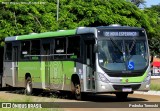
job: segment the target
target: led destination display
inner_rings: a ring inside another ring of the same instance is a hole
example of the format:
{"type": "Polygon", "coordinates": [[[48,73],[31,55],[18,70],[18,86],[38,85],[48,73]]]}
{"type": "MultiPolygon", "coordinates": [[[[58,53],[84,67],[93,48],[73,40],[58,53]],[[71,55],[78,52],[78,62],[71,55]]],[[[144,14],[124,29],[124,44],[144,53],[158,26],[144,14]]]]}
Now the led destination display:
{"type": "Polygon", "coordinates": [[[100,29],[99,31],[98,29],[98,37],[144,37],[145,35],[145,31],[143,30],[115,30],[111,29],[113,30],[100,29]]]}
{"type": "Polygon", "coordinates": [[[139,32],[104,32],[104,36],[122,36],[120,37],[127,36],[139,36],[139,32]]]}

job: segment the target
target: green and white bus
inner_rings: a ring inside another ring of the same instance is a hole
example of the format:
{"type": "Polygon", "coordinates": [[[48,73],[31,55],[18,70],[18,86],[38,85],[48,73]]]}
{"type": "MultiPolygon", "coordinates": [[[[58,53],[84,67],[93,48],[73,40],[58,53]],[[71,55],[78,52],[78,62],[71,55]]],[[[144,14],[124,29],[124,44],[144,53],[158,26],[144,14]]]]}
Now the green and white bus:
{"type": "Polygon", "coordinates": [[[111,25],[112,26],[89,27],[78,27],[77,29],[69,30],[62,30],[53,32],[37,33],[33,33],[28,35],[24,35],[5,38],[4,59],[3,65],[4,69],[2,79],[2,86],[4,87],[8,86],[17,87],[24,87],[27,94],[31,94],[34,91],[31,89],[36,88],[49,90],[66,91],[71,91],[75,95],[76,99],[81,99],[83,93],[111,93],[116,94],[116,97],[121,98],[127,98],[128,94],[137,91],[148,91],[150,86],[150,72],[149,49],[147,36],[145,30],[141,28],[125,26],[111,25]]]}

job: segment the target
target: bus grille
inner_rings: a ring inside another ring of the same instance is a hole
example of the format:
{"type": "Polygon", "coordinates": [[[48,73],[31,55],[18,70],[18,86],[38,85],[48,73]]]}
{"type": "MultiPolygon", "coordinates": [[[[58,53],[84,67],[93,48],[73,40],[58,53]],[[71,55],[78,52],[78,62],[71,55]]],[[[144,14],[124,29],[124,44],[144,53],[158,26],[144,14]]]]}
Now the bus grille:
{"type": "Polygon", "coordinates": [[[133,72],[129,73],[115,72],[107,72],[107,75],[111,77],[136,77],[141,76],[146,72],[140,71],[142,72],[133,72]]]}
{"type": "Polygon", "coordinates": [[[132,90],[136,90],[140,88],[141,84],[138,84],[134,85],[113,85],[113,88],[116,90],[120,90],[121,92],[123,88],[132,88],[132,90]]]}

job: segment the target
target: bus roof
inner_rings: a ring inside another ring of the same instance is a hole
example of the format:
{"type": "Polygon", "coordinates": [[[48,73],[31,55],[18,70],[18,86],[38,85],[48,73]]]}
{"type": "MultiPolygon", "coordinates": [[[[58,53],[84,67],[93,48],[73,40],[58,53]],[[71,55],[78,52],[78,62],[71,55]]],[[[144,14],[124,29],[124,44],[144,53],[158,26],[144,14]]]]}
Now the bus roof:
{"type": "Polygon", "coordinates": [[[128,29],[135,30],[133,29],[138,30],[144,30],[144,28],[137,27],[123,26],[98,26],[97,29],[123,29],[121,30],[126,29],[128,29]]]}
{"type": "Polygon", "coordinates": [[[101,26],[97,27],[78,27],[77,29],[67,30],[62,30],[51,32],[38,33],[34,33],[26,35],[14,36],[10,37],[6,37],[5,40],[5,41],[9,41],[22,40],[38,39],[43,38],[55,37],[60,36],[64,36],[73,35],[80,34],[93,33],[96,37],[97,33],[97,29],[126,29],[130,28],[128,29],[144,30],[143,28],[134,27],[124,26],[101,26]]]}
{"type": "Polygon", "coordinates": [[[59,36],[70,35],[75,35],[76,33],[76,29],[72,29],[74,30],[61,30],[53,32],[48,32],[40,33],[36,33],[25,35],[16,36],[10,37],[6,37],[5,40],[6,41],[23,40],[34,39],[42,38],[46,38],[59,36]]]}

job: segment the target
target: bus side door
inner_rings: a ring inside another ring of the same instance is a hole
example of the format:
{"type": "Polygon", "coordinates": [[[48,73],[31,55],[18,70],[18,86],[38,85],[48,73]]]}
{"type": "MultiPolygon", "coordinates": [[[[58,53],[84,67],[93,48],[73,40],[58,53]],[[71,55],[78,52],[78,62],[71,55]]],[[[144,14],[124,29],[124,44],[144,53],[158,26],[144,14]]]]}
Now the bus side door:
{"type": "Polygon", "coordinates": [[[42,50],[41,54],[42,52],[42,64],[45,64],[41,66],[45,66],[41,68],[43,69],[44,67],[44,73],[42,73],[42,76],[44,74],[44,76],[41,77],[45,77],[44,82],[45,80],[44,84],[42,80],[42,87],[45,88],[50,88],[50,54],[51,44],[51,40],[49,39],[45,39],[47,40],[43,40],[42,43],[41,47],[43,48],[41,48],[42,50]]]}
{"type": "Polygon", "coordinates": [[[85,53],[86,67],[86,89],[89,91],[94,91],[95,87],[94,72],[95,56],[94,51],[94,42],[95,44],[94,40],[86,40],[85,43],[85,53]]]}

